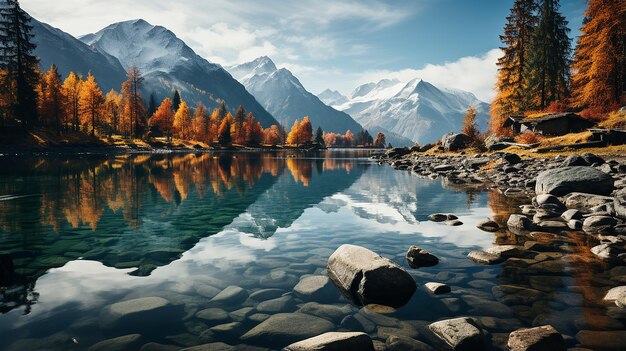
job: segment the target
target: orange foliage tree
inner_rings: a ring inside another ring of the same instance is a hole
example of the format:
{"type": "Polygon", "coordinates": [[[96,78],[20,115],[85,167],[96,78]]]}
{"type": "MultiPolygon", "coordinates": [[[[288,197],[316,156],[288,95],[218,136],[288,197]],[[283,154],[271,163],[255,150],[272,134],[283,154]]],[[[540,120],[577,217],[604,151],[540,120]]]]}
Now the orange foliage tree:
{"type": "Polygon", "coordinates": [[[72,126],[74,131],[78,131],[79,127],[79,116],[80,112],[79,105],[80,95],[83,83],[81,77],[77,75],[72,71],[64,81],[62,86],[66,104],[66,119],[72,126]]]}
{"type": "Polygon", "coordinates": [[[39,114],[43,125],[54,128],[59,135],[62,127],[62,123],[65,101],[62,89],[62,82],[61,77],[55,65],[52,65],[48,72],[43,75],[40,81],[39,88],[39,98],[38,100],[39,114]]]}
{"type": "Polygon", "coordinates": [[[260,144],[263,140],[264,135],[263,134],[263,130],[261,126],[260,122],[256,122],[253,114],[250,111],[247,116],[246,120],[243,125],[243,129],[245,134],[245,143],[248,145],[256,145],[260,144]]]}
{"type": "Polygon", "coordinates": [[[173,127],[178,138],[183,139],[190,139],[192,136],[192,123],[190,111],[188,106],[186,102],[182,101],[174,117],[173,127]]]}
{"type": "Polygon", "coordinates": [[[80,116],[81,124],[91,129],[91,136],[95,135],[96,127],[100,128],[102,112],[105,102],[105,98],[96,81],[94,76],[90,73],[84,83],[80,95],[79,103],[80,109],[80,116]]]}
{"type": "Polygon", "coordinates": [[[312,126],[307,115],[307,117],[303,118],[302,122],[296,120],[293,125],[287,137],[287,144],[299,145],[308,142],[312,141],[313,133],[312,126]]]}
{"type": "Polygon", "coordinates": [[[150,118],[149,123],[150,127],[156,127],[162,134],[168,138],[172,137],[174,129],[174,112],[172,109],[173,106],[171,98],[165,98],[157,109],[152,117],[150,118]]]}

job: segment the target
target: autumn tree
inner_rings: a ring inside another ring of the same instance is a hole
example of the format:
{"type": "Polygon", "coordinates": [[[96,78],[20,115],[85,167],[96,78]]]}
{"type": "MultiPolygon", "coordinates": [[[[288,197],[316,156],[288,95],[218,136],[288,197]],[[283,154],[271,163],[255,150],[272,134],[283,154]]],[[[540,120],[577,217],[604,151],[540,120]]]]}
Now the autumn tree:
{"type": "Polygon", "coordinates": [[[356,143],[356,139],[354,134],[349,130],[347,130],[343,136],[345,145],[346,146],[350,147],[355,145],[356,143]]]}
{"type": "Polygon", "coordinates": [[[243,129],[245,136],[245,143],[248,145],[260,145],[263,141],[263,129],[261,126],[260,122],[256,122],[253,113],[249,112],[243,125],[243,129]]]}
{"type": "Polygon", "coordinates": [[[525,65],[525,74],[527,78],[525,92],[526,108],[532,110],[542,110],[548,107],[552,102],[563,101],[568,95],[570,75],[571,53],[571,40],[568,35],[570,31],[567,20],[559,13],[559,0],[541,0],[538,23],[532,35],[529,47],[528,58],[525,65]]]}
{"type": "Polygon", "coordinates": [[[122,113],[122,95],[116,91],[112,89],[105,97],[104,109],[104,113],[106,132],[110,137],[114,133],[118,133],[119,131],[118,127],[120,122],[120,118],[122,113]]]}
{"type": "Polygon", "coordinates": [[[38,104],[40,117],[43,124],[49,127],[53,127],[58,135],[61,132],[62,126],[65,103],[62,88],[62,82],[61,77],[55,65],[52,65],[50,69],[42,76],[39,86],[39,97],[38,104]]]}
{"type": "Polygon", "coordinates": [[[5,81],[2,85],[5,89],[3,97],[8,103],[9,114],[13,116],[14,120],[26,128],[33,128],[37,122],[37,105],[38,101],[37,88],[39,80],[39,60],[33,53],[36,47],[33,41],[33,27],[30,23],[32,19],[20,6],[18,0],[5,0],[3,5],[0,9],[0,68],[6,70],[6,74],[2,74],[5,81]]]}
{"type": "Polygon", "coordinates": [[[181,101],[178,109],[174,116],[174,121],[173,126],[175,131],[178,138],[187,140],[191,139],[192,135],[192,123],[190,111],[188,106],[185,101],[181,101]]]}
{"type": "Polygon", "coordinates": [[[383,132],[378,132],[374,141],[373,145],[378,148],[384,148],[386,144],[386,138],[383,132]]]}
{"type": "Polygon", "coordinates": [[[313,136],[312,126],[310,122],[308,117],[304,117],[302,121],[296,120],[293,125],[287,137],[287,144],[300,145],[311,141],[313,136]]]}
{"type": "Polygon", "coordinates": [[[91,135],[94,136],[96,127],[99,126],[103,108],[105,102],[105,98],[96,81],[94,76],[90,73],[83,85],[80,96],[79,101],[80,117],[82,125],[91,128],[91,135]]]}
{"type": "Polygon", "coordinates": [[[264,142],[265,144],[274,146],[278,145],[282,142],[281,138],[281,134],[280,127],[276,125],[272,125],[270,128],[266,128],[264,131],[264,142]]]}
{"type": "Polygon", "coordinates": [[[211,126],[211,118],[208,114],[206,107],[201,103],[203,102],[198,102],[194,112],[193,120],[193,124],[194,138],[197,140],[202,141],[206,143],[212,143],[211,126]]]}
{"type": "Polygon", "coordinates": [[[234,139],[235,143],[239,144],[243,144],[245,141],[245,132],[243,127],[244,121],[245,123],[246,115],[245,110],[241,104],[237,109],[234,116],[233,126],[234,132],[234,139]]]}
{"type": "Polygon", "coordinates": [[[173,136],[174,126],[174,112],[172,108],[173,104],[171,99],[165,98],[152,116],[149,121],[149,126],[155,128],[167,138],[169,139],[173,136]]]}
{"type": "Polygon", "coordinates": [[[299,144],[299,140],[300,120],[296,119],[288,135],[287,134],[286,142],[289,144],[299,144]]]}
{"type": "Polygon", "coordinates": [[[80,111],[79,101],[83,84],[82,78],[71,71],[70,73],[63,83],[62,89],[66,105],[65,110],[66,118],[73,128],[74,131],[78,131],[80,123],[79,119],[80,111]]]}
{"type": "Polygon", "coordinates": [[[232,140],[231,136],[232,116],[228,112],[220,124],[220,126],[218,132],[218,140],[219,144],[223,146],[230,145],[232,140]]]}
{"type": "Polygon", "coordinates": [[[573,66],[572,87],[572,103],[579,108],[589,108],[601,113],[606,112],[618,106],[626,85],[626,6],[623,0],[589,0],[580,36],[575,51],[573,66]]]}
{"type": "Polygon", "coordinates": [[[145,108],[140,92],[143,85],[144,79],[138,67],[134,66],[127,71],[127,80],[122,85],[122,94],[124,98],[124,111],[125,121],[128,125],[129,136],[136,137],[141,135],[145,126],[146,122],[144,118],[145,114],[144,112],[145,108]]]}
{"type": "Polygon", "coordinates": [[[462,133],[468,136],[475,142],[479,140],[480,133],[476,125],[476,111],[473,106],[469,106],[465,115],[464,114],[463,122],[462,133]]]}
{"type": "Polygon", "coordinates": [[[500,48],[504,55],[497,61],[498,71],[496,90],[497,94],[491,106],[491,118],[490,122],[491,130],[498,134],[506,133],[507,129],[502,126],[506,119],[517,114],[521,114],[524,108],[524,90],[527,79],[525,69],[528,58],[528,48],[537,20],[535,13],[537,7],[536,0],[515,0],[504,28],[504,34],[499,37],[504,46],[500,48]]]}

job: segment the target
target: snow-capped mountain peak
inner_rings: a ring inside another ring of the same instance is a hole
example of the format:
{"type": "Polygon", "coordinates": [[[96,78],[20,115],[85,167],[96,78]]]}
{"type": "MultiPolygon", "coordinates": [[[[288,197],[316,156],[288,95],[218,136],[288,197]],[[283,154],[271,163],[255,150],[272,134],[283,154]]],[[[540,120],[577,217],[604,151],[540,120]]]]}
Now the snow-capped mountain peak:
{"type": "Polygon", "coordinates": [[[330,106],[340,105],[345,103],[348,102],[348,98],[339,92],[335,90],[326,89],[318,95],[318,97],[321,101],[330,106]]]}
{"type": "Polygon", "coordinates": [[[249,79],[256,75],[261,75],[274,73],[278,70],[275,64],[268,56],[262,56],[254,60],[240,65],[231,66],[227,68],[228,70],[234,78],[240,81],[249,79]]]}

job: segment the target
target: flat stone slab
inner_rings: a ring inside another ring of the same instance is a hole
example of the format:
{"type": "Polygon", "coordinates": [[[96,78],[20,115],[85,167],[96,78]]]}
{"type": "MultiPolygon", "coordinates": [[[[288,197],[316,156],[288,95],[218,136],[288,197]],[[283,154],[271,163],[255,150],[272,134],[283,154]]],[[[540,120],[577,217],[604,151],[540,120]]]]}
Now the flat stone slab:
{"type": "Polygon", "coordinates": [[[359,332],[329,332],[311,338],[294,343],[284,348],[283,351],[374,351],[373,343],[371,339],[367,334],[359,332]]]}
{"type": "Polygon", "coordinates": [[[550,325],[546,325],[532,328],[520,329],[510,333],[507,345],[510,351],[530,351],[539,350],[562,351],[566,350],[565,342],[562,336],[555,328],[550,325]]]}
{"type": "Polygon", "coordinates": [[[236,286],[228,286],[209,301],[223,304],[227,304],[243,302],[248,296],[248,292],[244,289],[240,287],[236,286]]]}
{"type": "Polygon", "coordinates": [[[134,349],[138,349],[141,345],[141,334],[131,334],[127,335],[105,340],[99,342],[95,344],[88,348],[88,351],[124,351],[134,349]]]}
{"type": "Polygon", "coordinates": [[[472,251],[468,254],[468,258],[477,263],[481,264],[485,264],[489,265],[496,264],[500,263],[504,261],[504,258],[498,255],[482,251],[472,251]]]}
{"type": "Polygon", "coordinates": [[[614,180],[611,176],[592,167],[576,166],[574,167],[564,167],[552,169],[542,172],[537,177],[537,182],[535,188],[536,194],[551,194],[557,196],[562,196],[574,192],[584,192],[601,195],[608,195],[614,190],[614,180]]]}
{"type": "Polygon", "coordinates": [[[103,309],[99,319],[101,327],[106,329],[117,328],[123,328],[127,326],[138,325],[153,325],[160,320],[164,320],[176,308],[167,300],[160,297],[146,297],[142,298],[134,299],[119,302],[108,306],[103,309]]]}
{"type": "Polygon", "coordinates": [[[303,277],[294,288],[294,293],[300,298],[304,300],[309,300],[316,301],[325,300],[332,296],[335,290],[331,281],[327,276],[318,275],[314,276],[303,277]]]}
{"type": "Polygon", "coordinates": [[[430,324],[429,329],[449,345],[456,351],[473,351],[484,350],[486,346],[485,339],[482,331],[477,324],[472,318],[463,317],[452,319],[444,320],[430,324]]]}
{"type": "Polygon", "coordinates": [[[327,320],[322,318],[300,313],[279,313],[271,316],[261,323],[244,334],[241,338],[244,341],[262,345],[274,345],[278,344],[287,345],[308,338],[328,332],[334,329],[334,324],[327,320]]]}

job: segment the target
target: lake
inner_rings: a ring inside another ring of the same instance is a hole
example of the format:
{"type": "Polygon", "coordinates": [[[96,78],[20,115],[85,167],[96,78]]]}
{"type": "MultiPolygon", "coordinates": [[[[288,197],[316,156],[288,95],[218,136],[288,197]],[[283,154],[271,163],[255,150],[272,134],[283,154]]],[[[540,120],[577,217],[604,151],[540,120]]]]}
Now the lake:
{"type": "Polygon", "coordinates": [[[475,228],[479,221],[490,216],[502,224],[526,199],[507,198],[496,190],[460,188],[441,179],[425,179],[369,160],[369,151],[340,150],[315,153],[254,152],[153,155],[0,158],[0,314],[0,350],[93,350],[117,347],[133,350],[151,342],[182,347],[211,343],[220,351],[228,345],[250,345],[246,350],[280,349],[296,336],[253,338],[248,332],[276,314],[296,313],[313,316],[330,331],[362,330],[384,343],[388,335],[407,335],[438,348],[444,347],[427,332],[427,324],[446,318],[474,316],[489,333],[493,349],[502,349],[510,332],[521,327],[552,324],[573,347],[576,335],[590,343],[600,343],[625,329],[626,313],[601,301],[607,289],[626,283],[626,267],[613,267],[596,259],[589,251],[593,240],[584,234],[568,233],[557,238],[519,236],[508,232],[488,233],[475,228]],[[302,277],[325,274],[327,259],[338,246],[349,243],[366,247],[408,269],[419,288],[407,305],[394,309],[378,306],[360,307],[341,295],[334,285],[321,299],[309,299],[292,291],[302,277]],[[490,266],[478,265],[467,258],[468,252],[501,244],[515,244],[538,240],[535,254],[490,266]],[[410,269],[405,256],[410,245],[418,245],[439,257],[441,263],[429,268],[410,269]],[[427,220],[431,213],[453,213],[465,224],[456,228],[427,220]],[[422,287],[425,282],[445,282],[453,288],[451,293],[433,296],[422,287]],[[148,305],[155,308],[139,319],[125,314],[148,305]],[[102,341],[133,334],[128,337],[93,346],[102,341]]]}

